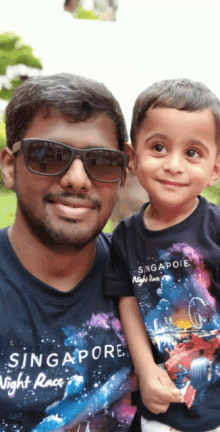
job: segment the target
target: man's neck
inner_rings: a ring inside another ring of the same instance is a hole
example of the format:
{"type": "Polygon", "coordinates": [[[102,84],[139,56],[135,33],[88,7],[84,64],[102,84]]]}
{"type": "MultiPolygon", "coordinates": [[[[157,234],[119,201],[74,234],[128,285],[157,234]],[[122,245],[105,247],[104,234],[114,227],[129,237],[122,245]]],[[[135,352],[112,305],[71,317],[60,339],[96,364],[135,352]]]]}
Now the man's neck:
{"type": "Polygon", "coordinates": [[[48,285],[53,287],[61,291],[66,292],[75,287],[83,278],[86,275],[93,264],[96,252],[96,241],[91,242],[80,251],[54,251],[48,248],[37,240],[30,232],[25,231],[15,224],[9,229],[9,239],[15,253],[22,264],[27,270],[37,278],[48,285]]]}
{"type": "Polygon", "coordinates": [[[188,218],[195,210],[199,204],[199,199],[196,197],[195,201],[180,207],[171,207],[161,206],[159,202],[159,204],[155,204],[151,202],[146,208],[144,214],[144,222],[146,227],[150,230],[156,231],[168,228],[177,224],[188,218]]]}

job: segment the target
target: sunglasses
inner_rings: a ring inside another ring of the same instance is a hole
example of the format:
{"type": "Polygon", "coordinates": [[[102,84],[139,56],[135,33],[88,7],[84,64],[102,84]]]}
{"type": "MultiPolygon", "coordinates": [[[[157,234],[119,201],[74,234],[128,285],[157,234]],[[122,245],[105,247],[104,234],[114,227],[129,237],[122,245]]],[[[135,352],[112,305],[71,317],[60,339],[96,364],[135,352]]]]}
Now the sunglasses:
{"type": "Polygon", "coordinates": [[[82,160],[86,173],[93,179],[102,182],[112,183],[120,181],[122,178],[128,163],[129,158],[128,155],[121,151],[117,150],[102,148],[79,149],[56,141],[40,139],[24,139],[12,145],[12,153],[14,154],[21,150],[23,151],[26,166],[28,170],[36,174],[47,176],[53,176],[62,174],[69,168],[75,158],[79,158],[82,160]]]}

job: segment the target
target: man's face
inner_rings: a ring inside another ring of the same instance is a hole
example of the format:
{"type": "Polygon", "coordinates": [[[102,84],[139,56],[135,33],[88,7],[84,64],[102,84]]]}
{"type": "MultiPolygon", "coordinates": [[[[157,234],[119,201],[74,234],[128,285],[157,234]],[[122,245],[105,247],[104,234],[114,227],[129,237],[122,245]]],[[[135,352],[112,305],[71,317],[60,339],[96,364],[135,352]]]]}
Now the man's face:
{"type": "MultiPolygon", "coordinates": [[[[18,200],[18,209],[16,219],[16,223],[24,224],[44,244],[51,248],[57,247],[62,249],[75,248],[77,251],[96,238],[106,223],[110,215],[116,199],[116,194],[120,183],[102,183],[88,177],[80,158],[74,159],[68,170],[61,175],[50,177],[43,176],[32,173],[26,168],[23,153],[18,153],[14,178],[14,186],[18,200]]],[[[58,141],[80,149],[96,147],[118,149],[118,143],[114,125],[110,118],[103,116],[84,122],[74,123],[63,117],[60,113],[52,112],[48,118],[42,110],[34,119],[25,134],[24,138],[43,138],[58,141]]]]}

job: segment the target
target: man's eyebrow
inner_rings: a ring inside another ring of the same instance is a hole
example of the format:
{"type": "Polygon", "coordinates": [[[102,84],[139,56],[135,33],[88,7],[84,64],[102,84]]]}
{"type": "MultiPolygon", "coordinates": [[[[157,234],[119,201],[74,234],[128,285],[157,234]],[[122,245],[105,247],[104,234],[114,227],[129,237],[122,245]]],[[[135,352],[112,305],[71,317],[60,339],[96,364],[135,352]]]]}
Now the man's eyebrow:
{"type": "MultiPolygon", "coordinates": [[[[110,147],[105,147],[103,143],[101,147],[100,145],[96,143],[92,143],[89,145],[88,146],[88,142],[87,145],[81,149],[83,149],[100,148],[106,148],[106,149],[110,147]]],[[[61,143],[61,141],[56,141],[60,143],[60,144],[64,144],[70,146],[68,147],[79,148],[77,147],[78,146],[74,147],[76,143],[80,141],[79,140],[75,140],[75,141],[72,146],[68,141],[67,143],[64,139],[61,143]]],[[[50,141],[49,139],[48,141],[50,141]]]]}

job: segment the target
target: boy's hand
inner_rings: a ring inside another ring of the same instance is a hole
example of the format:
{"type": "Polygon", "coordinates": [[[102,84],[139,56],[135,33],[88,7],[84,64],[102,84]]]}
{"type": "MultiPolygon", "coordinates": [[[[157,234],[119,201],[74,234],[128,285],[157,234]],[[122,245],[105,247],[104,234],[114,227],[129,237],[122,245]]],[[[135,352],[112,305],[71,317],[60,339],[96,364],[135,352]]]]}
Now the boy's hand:
{"type": "Polygon", "coordinates": [[[148,368],[147,367],[147,372],[139,376],[139,385],[143,403],[149,410],[155,414],[163,413],[167,411],[171,402],[174,403],[183,403],[185,399],[181,396],[180,392],[170,378],[167,372],[163,370],[155,364],[148,368]]]}

